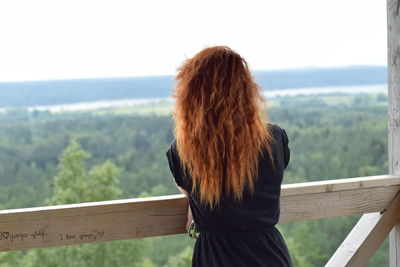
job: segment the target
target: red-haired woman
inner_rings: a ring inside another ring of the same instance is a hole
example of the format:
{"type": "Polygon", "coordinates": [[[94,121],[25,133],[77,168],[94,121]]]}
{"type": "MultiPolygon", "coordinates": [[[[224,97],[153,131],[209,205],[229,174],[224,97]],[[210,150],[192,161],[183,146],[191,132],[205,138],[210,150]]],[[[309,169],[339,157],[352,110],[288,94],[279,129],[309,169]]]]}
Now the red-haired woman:
{"type": "Polygon", "coordinates": [[[217,46],[204,49],[184,63],[176,76],[177,84],[174,90],[176,105],[173,115],[175,122],[174,134],[175,138],[166,152],[170,168],[179,190],[188,196],[189,204],[187,228],[194,223],[200,234],[195,243],[192,261],[192,266],[220,267],[237,266],[253,267],[260,266],[293,266],[285,241],[275,226],[278,222],[280,213],[279,206],[280,193],[284,170],[289,162],[290,154],[287,135],[283,129],[274,124],[267,123],[261,111],[263,101],[262,90],[255,82],[244,59],[236,52],[225,46],[217,46]]]}

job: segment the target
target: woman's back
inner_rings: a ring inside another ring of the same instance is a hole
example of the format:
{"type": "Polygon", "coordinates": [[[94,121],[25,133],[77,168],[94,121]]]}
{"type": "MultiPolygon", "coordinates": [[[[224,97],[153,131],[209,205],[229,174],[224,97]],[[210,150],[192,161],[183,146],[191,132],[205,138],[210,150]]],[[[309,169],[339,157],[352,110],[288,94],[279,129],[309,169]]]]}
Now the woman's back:
{"type": "Polygon", "coordinates": [[[292,266],[288,250],[281,235],[275,226],[279,220],[279,203],[282,179],[284,170],[288,164],[290,157],[289,142],[285,131],[275,124],[267,124],[274,141],[271,145],[271,149],[274,162],[273,164],[267,152],[259,153],[258,175],[253,194],[248,190],[244,191],[242,202],[238,202],[225,195],[221,199],[218,206],[212,209],[202,203],[196,194],[189,194],[192,190],[192,177],[183,169],[178,153],[176,139],[172,142],[166,153],[171,171],[177,185],[189,192],[188,199],[196,226],[200,233],[195,245],[193,257],[193,266],[292,266]]]}

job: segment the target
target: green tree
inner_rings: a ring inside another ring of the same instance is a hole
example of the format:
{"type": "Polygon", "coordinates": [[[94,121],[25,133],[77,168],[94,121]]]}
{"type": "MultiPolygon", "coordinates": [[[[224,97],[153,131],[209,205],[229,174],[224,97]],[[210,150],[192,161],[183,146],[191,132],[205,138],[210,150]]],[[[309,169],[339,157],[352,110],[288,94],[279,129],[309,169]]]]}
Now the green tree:
{"type": "Polygon", "coordinates": [[[93,166],[89,172],[86,171],[84,160],[91,157],[91,154],[82,149],[77,141],[73,139],[60,158],[60,162],[58,166],[58,173],[54,179],[54,185],[52,198],[48,200],[48,204],[52,205],[77,203],[82,202],[89,202],[114,199],[122,195],[122,191],[118,188],[120,171],[117,166],[110,161],[107,161],[101,165],[97,166],[93,166]]]}
{"type": "Polygon", "coordinates": [[[52,197],[47,201],[49,205],[66,204],[84,202],[85,200],[87,186],[87,177],[84,159],[90,158],[90,154],[82,149],[77,141],[74,138],[61,156],[59,165],[57,166],[58,172],[54,179],[54,185],[52,197]]]}
{"type": "MultiPolygon", "coordinates": [[[[58,167],[58,172],[54,179],[54,184],[53,195],[47,202],[53,205],[105,200],[114,199],[121,195],[121,191],[118,187],[118,178],[120,171],[111,161],[107,161],[101,165],[92,167],[87,173],[84,160],[90,158],[90,154],[81,148],[79,144],[76,140],[72,140],[69,145],[62,154],[58,167]]],[[[64,266],[68,267],[77,266],[140,266],[143,261],[143,250],[147,248],[148,240],[127,240],[123,241],[118,241],[101,243],[77,245],[33,250],[29,251],[22,261],[22,265],[27,267],[46,266],[64,266]]]]}

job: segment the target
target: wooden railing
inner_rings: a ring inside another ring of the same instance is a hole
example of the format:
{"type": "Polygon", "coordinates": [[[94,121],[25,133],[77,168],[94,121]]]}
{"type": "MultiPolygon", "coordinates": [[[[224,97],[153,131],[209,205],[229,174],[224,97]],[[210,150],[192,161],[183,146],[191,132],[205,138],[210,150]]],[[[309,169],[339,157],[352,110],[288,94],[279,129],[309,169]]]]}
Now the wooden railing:
{"type": "MultiPolygon", "coordinates": [[[[5,251],[109,241],[185,233],[185,227],[188,201],[184,194],[167,196],[97,202],[8,210],[0,211],[0,251],[5,251]]],[[[281,193],[281,212],[280,223],[363,214],[368,214],[369,219],[354,228],[348,238],[353,237],[341,246],[327,265],[331,266],[345,266],[344,260],[349,258],[354,261],[360,252],[363,260],[368,260],[373,254],[400,216],[399,203],[397,196],[400,189],[400,176],[376,176],[283,185],[281,193]],[[392,200],[396,200],[395,206],[392,200]],[[349,242],[350,246],[345,246],[349,242]]]]}

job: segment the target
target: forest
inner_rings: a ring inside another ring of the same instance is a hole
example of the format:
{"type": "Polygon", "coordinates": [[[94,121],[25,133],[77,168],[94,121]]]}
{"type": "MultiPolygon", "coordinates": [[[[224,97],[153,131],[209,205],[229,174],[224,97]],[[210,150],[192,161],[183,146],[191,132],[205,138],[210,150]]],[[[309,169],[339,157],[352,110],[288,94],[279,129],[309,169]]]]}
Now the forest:
{"type": "MultiPolygon", "coordinates": [[[[7,209],[115,199],[179,194],[168,168],[165,152],[173,138],[173,121],[170,107],[160,112],[152,112],[150,107],[143,107],[147,112],[117,112],[111,109],[93,112],[66,112],[57,114],[41,111],[31,112],[21,108],[10,109],[0,113],[0,209],[7,209]]],[[[387,154],[387,96],[383,94],[327,95],[309,95],[277,97],[269,101],[268,120],[281,126],[288,134],[291,159],[283,180],[285,184],[322,180],[386,174],[388,169],[387,154]]],[[[169,267],[190,266],[194,241],[185,235],[174,235],[161,237],[18,251],[0,253],[0,266],[138,266],[149,267],[158,266],[169,267]]],[[[295,266],[323,266],[350,231],[360,216],[353,216],[282,224],[277,225],[287,242],[295,266]]],[[[388,245],[387,240],[370,261],[369,266],[388,266],[388,245]]]]}

